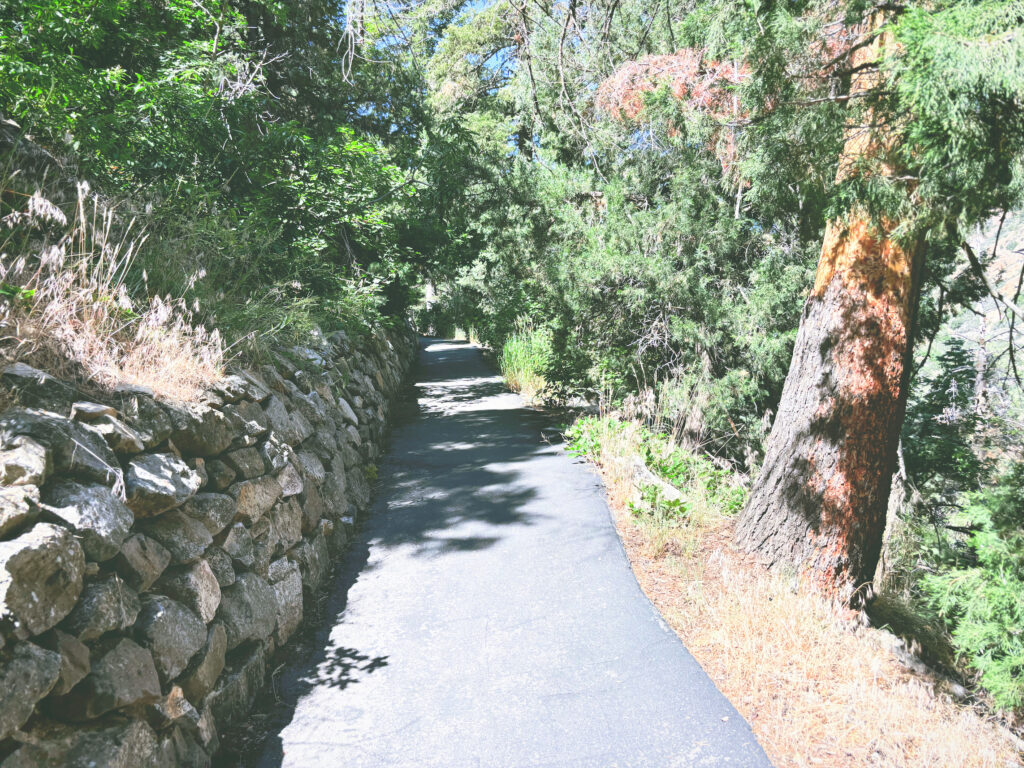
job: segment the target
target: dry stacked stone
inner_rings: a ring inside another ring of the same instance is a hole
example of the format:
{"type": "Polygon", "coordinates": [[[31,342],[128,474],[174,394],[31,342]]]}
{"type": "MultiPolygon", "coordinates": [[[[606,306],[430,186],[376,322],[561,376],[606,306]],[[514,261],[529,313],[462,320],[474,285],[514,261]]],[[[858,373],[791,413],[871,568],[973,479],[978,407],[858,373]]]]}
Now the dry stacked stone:
{"type": "Polygon", "coordinates": [[[271,365],[232,372],[197,403],[169,403],[140,388],[121,388],[99,402],[80,396],[72,386],[22,364],[7,367],[0,376],[20,404],[0,414],[0,768],[31,766],[208,766],[218,746],[218,731],[244,719],[265,682],[270,656],[297,631],[370,501],[372,468],[382,451],[389,409],[415,356],[415,336],[404,330],[375,332],[357,340],[339,332],[305,346],[280,351],[271,365]]]}

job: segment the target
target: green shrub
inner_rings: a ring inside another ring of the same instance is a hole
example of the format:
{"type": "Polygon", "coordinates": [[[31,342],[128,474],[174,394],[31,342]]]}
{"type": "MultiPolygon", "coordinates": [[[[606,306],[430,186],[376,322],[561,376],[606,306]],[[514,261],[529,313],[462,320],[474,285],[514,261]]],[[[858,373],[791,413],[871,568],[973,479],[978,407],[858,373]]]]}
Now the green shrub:
{"type": "Polygon", "coordinates": [[[551,358],[551,333],[543,329],[535,328],[524,319],[516,324],[516,330],[506,339],[501,351],[500,366],[503,377],[511,388],[529,398],[535,398],[546,386],[545,373],[551,358]]]}
{"type": "Polygon", "coordinates": [[[965,546],[953,550],[948,559],[947,570],[925,576],[921,585],[930,604],[947,621],[955,645],[970,667],[978,674],[981,685],[991,693],[995,704],[1001,709],[1014,710],[1024,706],[1024,465],[1018,465],[998,486],[967,495],[967,504],[957,524],[971,532],[965,546]]]}

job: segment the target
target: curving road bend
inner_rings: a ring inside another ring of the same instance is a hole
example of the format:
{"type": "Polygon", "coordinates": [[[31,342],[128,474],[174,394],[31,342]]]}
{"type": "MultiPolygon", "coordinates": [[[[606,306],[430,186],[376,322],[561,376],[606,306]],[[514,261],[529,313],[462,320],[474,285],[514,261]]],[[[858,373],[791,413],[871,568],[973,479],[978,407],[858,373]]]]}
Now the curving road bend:
{"type": "Polygon", "coordinates": [[[370,768],[597,768],[729,766],[770,766],[751,731],[661,619],[637,585],[615,531],[599,479],[587,467],[541,437],[545,419],[507,391],[473,346],[427,339],[421,347],[416,400],[395,429],[374,508],[337,573],[325,609],[332,621],[309,636],[276,679],[276,702],[261,715],[269,736],[242,761],[251,766],[370,768]]]}

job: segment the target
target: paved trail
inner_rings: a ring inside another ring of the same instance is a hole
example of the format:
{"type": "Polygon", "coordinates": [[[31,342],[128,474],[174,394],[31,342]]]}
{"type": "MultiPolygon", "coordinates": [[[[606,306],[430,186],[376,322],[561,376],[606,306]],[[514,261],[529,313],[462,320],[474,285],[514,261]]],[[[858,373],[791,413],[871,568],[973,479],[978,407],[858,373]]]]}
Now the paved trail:
{"type": "Polygon", "coordinates": [[[277,677],[279,701],[266,718],[271,735],[249,765],[327,768],[600,768],[770,765],[743,720],[717,690],[640,591],[616,536],[599,479],[584,465],[542,438],[543,416],[525,408],[482,361],[479,350],[464,344],[428,341],[421,352],[416,403],[394,432],[391,451],[379,470],[383,481],[375,506],[338,573],[325,611],[330,621],[277,677]]]}

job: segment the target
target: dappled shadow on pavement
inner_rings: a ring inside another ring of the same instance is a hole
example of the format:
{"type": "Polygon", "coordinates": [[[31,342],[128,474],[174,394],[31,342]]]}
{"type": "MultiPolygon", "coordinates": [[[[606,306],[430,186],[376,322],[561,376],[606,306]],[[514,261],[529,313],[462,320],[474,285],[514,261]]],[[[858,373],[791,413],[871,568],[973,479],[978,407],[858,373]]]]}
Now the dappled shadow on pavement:
{"type": "Polygon", "coordinates": [[[392,663],[386,649],[351,648],[334,643],[331,628],[344,622],[351,588],[386,561],[390,552],[404,551],[418,558],[447,558],[488,549],[500,541],[509,526],[532,526],[541,515],[525,510],[537,493],[524,478],[526,462],[552,450],[540,433],[547,423],[543,414],[523,407],[520,398],[507,392],[500,378],[487,366],[478,349],[470,345],[426,339],[414,374],[417,386],[407,388],[405,401],[396,410],[396,427],[391,450],[381,466],[377,501],[339,563],[328,595],[320,602],[319,613],[277,659],[271,690],[261,699],[243,734],[228,736],[218,766],[280,766],[284,758],[281,731],[291,722],[299,701],[318,688],[346,689],[392,663]]]}

